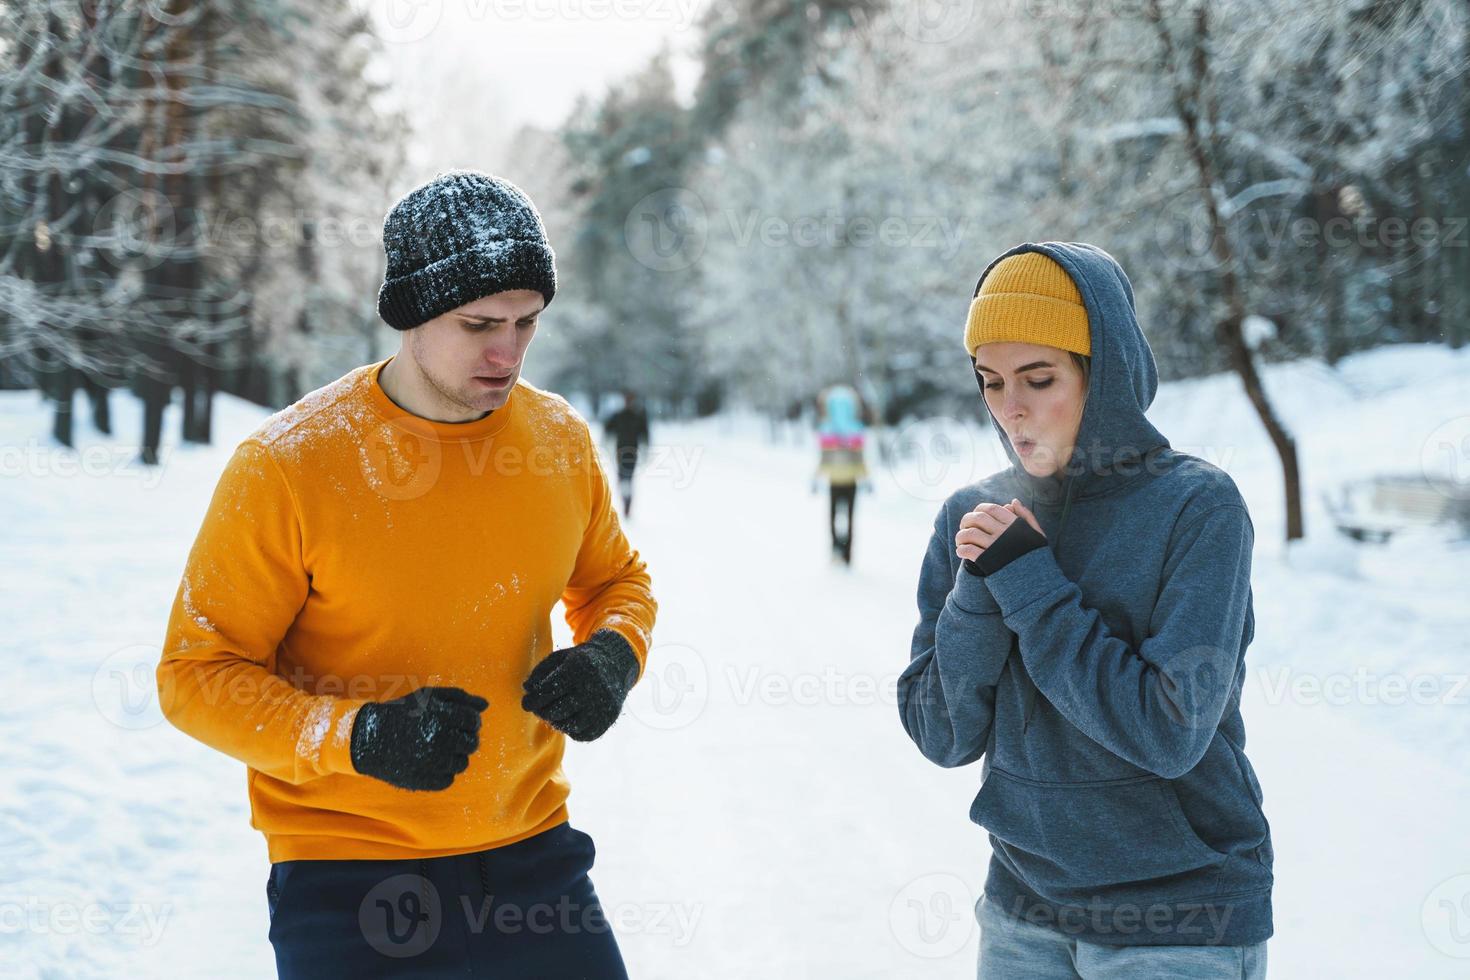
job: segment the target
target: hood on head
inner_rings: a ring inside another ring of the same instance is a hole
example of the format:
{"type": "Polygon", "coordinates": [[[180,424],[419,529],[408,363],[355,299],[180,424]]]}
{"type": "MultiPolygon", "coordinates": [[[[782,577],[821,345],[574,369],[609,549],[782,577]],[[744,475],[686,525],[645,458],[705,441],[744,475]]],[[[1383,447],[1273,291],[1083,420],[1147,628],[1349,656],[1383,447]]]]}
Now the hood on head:
{"type": "Polygon", "coordinates": [[[824,399],[824,418],[820,426],[820,431],[825,434],[849,436],[863,433],[863,427],[858,396],[852,388],[845,385],[835,385],[826,392],[824,399]]]}
{"type": "Polygon", "coordinates": [[[1157,393],[1158,377],[1155,359],[1136,317],[1132,287],[1120,265],[1104,250],[1085,243],[1042,242],[1021,244],[1000,255],[987,266],[976,285],[975,296],[986,277],[1002,259],[1024,252],[1037,252],[1052,258],[1068,273],[1081,294],[1087,314],[1091,350],[1090,379],[1076,443],[1071,459],[1054,475],[1040,478],[1027,473],[999,422],[992,416],[981,389],[982,403],[1010,461],[1014,477],[1030,496],[1022,495],[1023,503],[1063,504],[1064,509],[1070,501],[1104,493],[1139,476],[1144,457],[1170,443],[1144,416],[1157,393]]]}

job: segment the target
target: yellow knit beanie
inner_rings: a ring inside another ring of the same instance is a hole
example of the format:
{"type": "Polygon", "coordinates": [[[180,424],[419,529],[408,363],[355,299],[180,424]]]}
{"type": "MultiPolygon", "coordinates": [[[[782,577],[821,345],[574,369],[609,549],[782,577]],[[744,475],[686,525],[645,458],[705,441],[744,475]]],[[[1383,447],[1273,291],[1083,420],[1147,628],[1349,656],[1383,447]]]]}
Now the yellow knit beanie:
{"type": "Polygon", "coordinates": [[[1049,346],[1091,356],[1090,337],[1087,313],[1077,286],[1062,266],[1047,255],[1032,251],[1009,256],[999,261],[984,279],[970,307],[965,333],[965,347],[973,359],[980,345],[993,342],[1015,341],[1049,346]]]}

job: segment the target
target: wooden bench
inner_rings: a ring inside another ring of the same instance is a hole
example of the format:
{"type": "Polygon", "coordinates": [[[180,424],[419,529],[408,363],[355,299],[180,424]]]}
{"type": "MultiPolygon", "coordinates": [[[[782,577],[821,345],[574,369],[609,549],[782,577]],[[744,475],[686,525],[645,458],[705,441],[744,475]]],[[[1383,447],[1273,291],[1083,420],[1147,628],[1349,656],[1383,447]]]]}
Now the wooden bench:
{"type": "Polygon", "coordinates": [[[1324,491],[1323,500],[1339,531],[1357,541],[1386,542],[1393,534],[1410,528],[1457,524],[1464,533],[1470,534],[1470,499],[1457,496],[1450,485],[1433,482],[1419,474],[1378,476],[1350,482],[1340,486],[1335,497],[1324,491]]]}

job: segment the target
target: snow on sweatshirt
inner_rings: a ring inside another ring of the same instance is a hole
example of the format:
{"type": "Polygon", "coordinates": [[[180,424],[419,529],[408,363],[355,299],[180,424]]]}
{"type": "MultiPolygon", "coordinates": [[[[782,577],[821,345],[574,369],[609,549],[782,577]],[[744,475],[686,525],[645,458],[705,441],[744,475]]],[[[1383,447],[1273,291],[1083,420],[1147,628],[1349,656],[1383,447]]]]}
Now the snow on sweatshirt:
{"type": "Polygon", "coordinates": [[[441,424],[412,415],[390,400],[378,382],[386,360],[356,369],[272,417],[238,446],[217,485],[176,594],[157,677],[163,713],[182,731],[246,764],[253,825],[266,835],[270,860],[417,858],[466,853],[519,841],[567,820],[562,735],[520,707],[524,677],[553,648],[550,615],[559,600],[577,643],[603,628],[618,631],[645,662],[656,610],[646,565],[625,538],[586,422],[561,398],[520,380],[503,407],[474,422],[441,424]],[[356,773],[350,759],[350,733],[359,706],[435,685],[457,686],[488,699],[477,751],[449,790],[413,793],[356,773]]]}

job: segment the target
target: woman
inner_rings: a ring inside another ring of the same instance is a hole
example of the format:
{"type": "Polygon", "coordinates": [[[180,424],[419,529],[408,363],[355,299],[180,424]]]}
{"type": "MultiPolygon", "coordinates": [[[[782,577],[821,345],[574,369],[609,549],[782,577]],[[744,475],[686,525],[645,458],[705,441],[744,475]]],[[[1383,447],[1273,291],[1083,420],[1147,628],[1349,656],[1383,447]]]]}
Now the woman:
{"type": "Polygon", "coordinates": [[[938,515],[917,588],[921,616],[898,692],[903,725],[926,757],[947,768],[985,759],[970,817],[988,831],[993,853],[980,903],[980,978],[1264,978],[1266,941],[1272,933],[1272,847],[1258,782],[1244,753],[1245,734],[1239,707],[1244,654],[1253,634],[1250,570],[1253,527],[1243,500],[1227,473],[1176,449],[1144,417],[1158,387],[1154,358],[1138,324],[1130,282],[1110,255],[1088,244],[1020,244],[989,264],[977,287],[966,327],[966,346],[992,423],[1013,465],[950,496],[938,515]]]}
{"type": "Polygon", "coordinates": [[[845,385],[834,385],[819,398],[820,411],[819,434],[820,455],[818,473],[829,481],[829,522],[834,560],[839,559],[850,566],[851,562],[855,501],[859,483],[868,476],[864,459],[865,429],[861,402],[855,390],[845,385]],[[839,528],[839,511],[844,515],[844,521],[839,528]]]}

